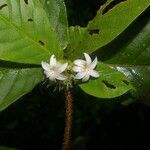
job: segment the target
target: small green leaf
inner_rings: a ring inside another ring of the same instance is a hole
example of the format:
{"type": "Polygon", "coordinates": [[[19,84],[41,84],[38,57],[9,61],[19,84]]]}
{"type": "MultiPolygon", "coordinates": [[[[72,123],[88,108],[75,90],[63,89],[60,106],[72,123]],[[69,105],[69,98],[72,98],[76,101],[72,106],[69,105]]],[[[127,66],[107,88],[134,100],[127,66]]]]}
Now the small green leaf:
{"type": "Polygon", "coordinates": [[[49,19],[51,25],[53,29],[57,34],[58,39],[61,45],[62,49],[65,49],[68,43],[68,25],[67,16],[66,7],[64,1],[65,0],[40,0],[43,5],[44,9],[45,9],[49,19]]]}
{"type": "Polygon", "coordinates": [[[81,43],[82,42],[84,37],[84,32],[85,34],[86,30],[85,28],[81,28],[80,26],[74,26],[73,28],[73,26],[69,28],[69,43],[70,43],[65,51],[66,56],[69,60],[70,59],[74,58],[74,52],[75,48],[79,47],[78,46],[78,43],[81,43]]]}
{"type": "Polygon", "coordinates": [[[61,50],[60,46],[55,33],[50,25],[49,21],[46,14],[39,1],[40,0],[27,0],[29,1],[21,0],[1,0],[0,3],[0,55],[0,59],[3,60],[11,61],[15,62],[33,64],[40,64],[42,60],[47,60],[50,56],[50,55],[54,54],[58,57],[60,57],[64,54],[61,50]]]}
{"type": "MultiPolygon", "coordinates": [[[[150,5],[150,0],[123,0],[125,1],[120,1],[120,3],[116,3],[114,6],[114,2],[111,2],[111,7],[109,3],[108,2],[107,6],[101,8],[97,13],[96,17],[92,20],[88,24],[87,28],[84,28],[84,32],[82,36],[82,39],[73,41],[75,40],[74,39],[73,32],[71,32],[72,35],[70,36],[70,43],[67,50],[71,52],[68,54],[69,58],[71,53],[72,58],[77,58],[81,56],[83,52],[86,52],[91,53],[100,48],[104,46],[113,40],[125,30],[139,15],[143,13],[146,8],[150,5]]],[[[78,34],[80,38],[80,31],[76,32],[76,29],[75,32],[74,30],[75,37],[79,37],[76,35],[78,34]]],[[[83,29],[78,27],[78,30],[82,30],[83,32],[83,29]]]]}
{"type": "Polygon", "coordinates": [[[31,91],[34,87],[36,85],[43,80],[43,76],[42,72],[40,68],[34,68],[28,69],[30,68],[20,69],[15,68],[17,69],[2,68],[1,66],[0,71],[0,107],[0,111],[4,110],[7,107],[18,99],[25,94],[31,91]]]}
{"type": "Polygon", "coordinates": [[[131,85],[125,76],[121,73],[111,68],[107,65],[102,63],[99,63],[96,70],[100,72],[100,77],[97,79],[89,80],[88,82],[80,84],[81,89],[82,89],[87,93],[93,96],[101,98],[113,98],[119,96],[120,96],[130,90],[132,87],[131,85]]]}

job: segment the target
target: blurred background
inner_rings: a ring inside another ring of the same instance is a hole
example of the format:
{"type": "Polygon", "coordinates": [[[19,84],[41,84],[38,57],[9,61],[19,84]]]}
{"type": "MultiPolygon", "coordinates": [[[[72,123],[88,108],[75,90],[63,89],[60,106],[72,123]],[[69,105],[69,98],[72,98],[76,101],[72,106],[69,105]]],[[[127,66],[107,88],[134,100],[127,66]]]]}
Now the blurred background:
{"type": "MultiPolygon", "coordinates": [[[[128,99],[128,95],[124,95],[121,97],[113,99],[98,99],[87,94],[77,87],[74,87],[74,103],[73,126],[72,136],[70,148],[72,150],[138,150],[136,149],[145,150],[150,150],[150,106],[143,103],[141,103],[142,99],[132,103],[130,101],[124,102],[124,100],[128,99]]],[[[0,145],[17,148],[19,150],[43,150],[47,149],[52,150],[60,150],[63,138],[65,118],[64,92],[54,91],[54,87],[48,88],[41,83],[30,93],[20,99],[4,111],[0,113],[0,145]]],[[[66,0],[68,15],[69,25],[75,25],[86,26],[89,20],[91,20],[96,14],[96,12],[105,1],[106,0],[66,0]]],[[[1,146],[0,150],[2,150],[1,146]]]]}

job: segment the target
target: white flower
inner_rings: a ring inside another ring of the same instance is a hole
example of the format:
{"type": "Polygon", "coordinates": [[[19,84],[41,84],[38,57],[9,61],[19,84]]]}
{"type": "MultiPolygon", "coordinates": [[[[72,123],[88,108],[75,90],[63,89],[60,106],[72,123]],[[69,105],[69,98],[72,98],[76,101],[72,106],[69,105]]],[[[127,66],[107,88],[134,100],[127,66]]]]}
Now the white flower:
{"type": "Polygon", "coordinates": [[[44,70],[44,73],[48,79],[49,78],[51,81],[55,81],[56,79],[59,80],[64,80],[68,78],[61,73],[64,72],[66,69],[68,65],[68,63],[63,64],[59,64],[57,61],[55,56],[53,54],[50,58],[50,64],[49,64],[45,62],[43,62],[41,63],[44,70]]]}
{"type": "Polygon", "coordinates": [[[91,57],[86,53],[84,53],[85,59],[85,60],[78,59],[74,61],[75,66],[73,67],[73,71],[78,73],[76,74],[75,78],[78,79],[82,79],[83,82],[87,81],[88,79],[89,81],[90,76],[97,78],[99,77],[99,73],[95,70],[93,69],[96,67],[97,63],[97,58],[96,56],[94,60],[92,63],[91,57]]]}

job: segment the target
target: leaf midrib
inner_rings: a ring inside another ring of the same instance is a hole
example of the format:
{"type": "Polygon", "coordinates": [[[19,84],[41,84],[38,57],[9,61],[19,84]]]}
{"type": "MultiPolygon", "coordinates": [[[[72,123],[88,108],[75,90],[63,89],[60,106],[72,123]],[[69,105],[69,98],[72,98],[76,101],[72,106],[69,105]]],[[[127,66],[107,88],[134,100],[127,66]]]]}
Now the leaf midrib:
{"type": "Polygon", "coordinates": [[[109,66],[115,67],[119,66],[120,67],[150,67],[150,65],[146,65],[142,64],[138,65],[134,64],[136,65],[132,64],[114,64],[108,63],[109,66]]]}
{"type": "Polygon", "coordinates": [[[26,33],[21,30],[14,24],[8,20],[0,14],[0,18],[7,24],[9,25],[7,26],[10,26],[12,30],[17,31],[22,34],[21,35],[21,36],[25,35],[23,36],[27,37],[28,40],[32,42],[31,43],[35,44],[36,45],[41,48],[41,49],[45,51],[49,54],[51,54],[49,50],[48,49],[44,47],[39,44],[34,40],[26,33]]]}

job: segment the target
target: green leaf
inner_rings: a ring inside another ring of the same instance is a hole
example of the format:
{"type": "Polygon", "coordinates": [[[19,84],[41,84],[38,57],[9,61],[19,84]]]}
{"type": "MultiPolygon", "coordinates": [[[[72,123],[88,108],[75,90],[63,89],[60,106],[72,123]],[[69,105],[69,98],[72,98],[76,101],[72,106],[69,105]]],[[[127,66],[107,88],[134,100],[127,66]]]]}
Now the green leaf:
{"type": "Polygon", "coordinates": [[[89,82],[83,83],[79,86],[87,93],[93,96],[101,98],[113,98],[121,95],[125,93],[132,88],[132,87],[125,76],[121,73],[111,68],[107,65],[102,63],[99,63],[97,67],[97,69],[100,73],[100,77],[97,79],[87,81],[89,82]]]}
{"type": "Polygon", "coordinates": [[[84,33],[82,28],[80,29],[78,26],[78,30],[81,30],[76,32],[76,29],[74,32],[70,31],[71,33],[70,39],[70,43],[68,47],[68,51],[70,51],[68,55],[69,57],[76,58],[82,55],[83,52],[86,52],[91,53],[100,48],[104,46],[113,40],[125,30],[144,10],[149,6],[150,2],[150,0],[126,0],[128,1],[123,1],[113,6],[114,2],[113,1],[113,5],[111,2],[111,6],[108,6],[109,4],[98,11],[97,15],[93,20],[89,22],[87,28],[84,28],[84,33]],[[82,33],[82,38],[76,41],[74,41],[75,37],[77,37],[77,33],[80,36],[81,31],[82,33]],[[114,8],[110,8],[108,7],[113,7],[114,8]]]}
{"type": "Polygon", "coordinates": [[[65,0],[40,0],[43,5],[44,9],[45,9],[49,19],[51,25],[53,29],[57,34],[58,39],[61,45],[62,49],[65,49],[68,43],[68,25],[67,16],[66,7],[64,1],[65,0]]]}
{"type": "Polygon", "coordinates": [[[98,51],[97,50],[97,55],[99,52],[99,59],[106,62],[107,63],[111,66],[122,72],[132,83],[136,90],[134,94],[134,95],[138,97],[138,99],[145,100],[149,100],[150,98],[150,46],[150,26],[149,11],[148,13],[143,16],[142,16],[135,21],[128,29],[115,40],[109,44],[98,51]]]}
{"type": "MultiPolygon", "coordinates": [[[[86,30],[85,28],[82,28],[78,26],[74,26],[73,28],[73,26],[69,28],[69,44],[66,50],[65,51],[65,55],[66,55],[65,57],[69,59],[72,59],[73,60],[75,53],[74,55],[75,48],[78,48],[80,50],[78,47],[78,43],[79,45],[80,41],[81,43],[84,37],[84,32],[85,34],[86,30]]],[[[79,51],[78,53],[80,53],[79,51]]]]}
{"type": "Polygon", "coordinates": [[[20,69],[14,68],[15,69],[4,68],[0,67],[0,103],[0,111],[4,110],[7,107],[18,99],[25,94],[31,91],[34,87],[36,85],[43,80],[43,75],[41,69],[37,68],[33,68],[29,69],[29,68],[20,69]]]}
{"type": "Polygon", "coordinates": [[[63,54],[56,36],[50,24],[46,14],[39,1],[37,0],[27,0],[29,1],[23,0],[1,0],[0,3],[0,59],[3,60],[11,61],[15,62],[33,64],[40,64],[42,60],[47,60],[50,56],[50,55],[54,54],[58,57],[61,57],[63,54]]]}

